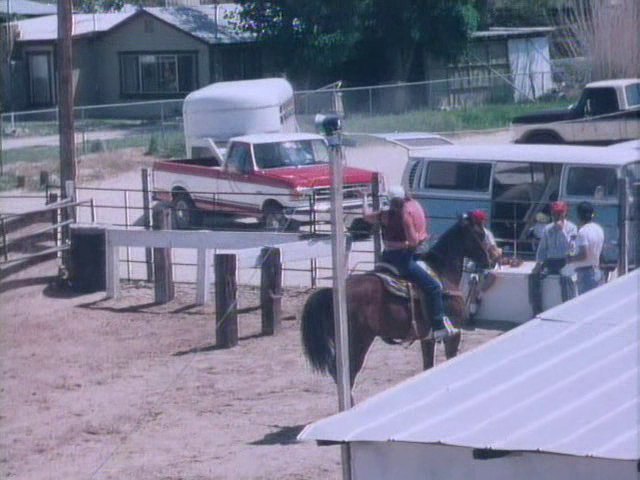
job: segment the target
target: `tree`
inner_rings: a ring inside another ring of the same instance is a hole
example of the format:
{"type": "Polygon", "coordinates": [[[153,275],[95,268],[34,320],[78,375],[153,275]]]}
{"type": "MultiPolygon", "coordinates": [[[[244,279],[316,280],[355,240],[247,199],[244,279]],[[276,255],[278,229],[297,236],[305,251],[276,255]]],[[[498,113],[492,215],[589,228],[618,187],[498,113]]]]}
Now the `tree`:
{"type": "Polygon", "coordinates": [[[640,77],[640,2],[636,0],[569,0],[565,6],[559,13],[557,21],[559,27],[568,32],[566,45],[574,57],[585,57],[589,66],[589,80],[631,77],[640,77]]]}
{"type": "Polygon", "coordinates": [[[274,54],[281,70],[305,85],[340,78],[355,84],[385,81],[406,81],[412,79],[416,65],[425,53],[453,60],[465,49],[470,33],[476,29],[479,19],[474,0],[397,0],[393,2],[386,0],[306,0],[239,0],[243,8],[239,26],[254,33],[274,54]]]}

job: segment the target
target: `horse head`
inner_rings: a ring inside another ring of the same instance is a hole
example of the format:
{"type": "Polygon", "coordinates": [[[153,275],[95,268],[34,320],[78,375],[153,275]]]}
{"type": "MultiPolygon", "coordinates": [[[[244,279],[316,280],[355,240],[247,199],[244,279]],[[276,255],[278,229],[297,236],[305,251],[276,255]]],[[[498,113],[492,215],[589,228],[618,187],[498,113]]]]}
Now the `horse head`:
{"type": "Polygon", "coordinates": [[[458,227],[461,233],[460,237],[462,252],[465,257],[470,258],[479,268],[490,268],[494,262],[489,248],[485,240],[486,234],[482,225],[474,221],[465,214],[458,219],[458,227]]]}

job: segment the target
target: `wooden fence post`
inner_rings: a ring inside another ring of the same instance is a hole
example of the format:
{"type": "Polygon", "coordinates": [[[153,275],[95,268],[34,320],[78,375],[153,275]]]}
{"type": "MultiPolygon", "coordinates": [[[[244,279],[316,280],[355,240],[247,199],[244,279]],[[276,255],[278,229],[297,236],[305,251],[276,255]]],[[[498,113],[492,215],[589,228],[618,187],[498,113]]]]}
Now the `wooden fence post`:
{"type": "MultiPolygon", "coordinates": [[[[173,280],[173,274],[170,248],[153,248],[154,254],[155,302],[161,304],[171,301],[175,296],[175,290],[173,280]]],[[[153,210],[153,220],[154,230],[160,230],[171,229],[171,213],[170,209],[165,208],[153,210]]]]}
{"type": "Polygon", "coordinates": [[[214,259],[215,279],[216,317],[216,346],[226,348],[235,346],[238,342],[237,292],[236,271],[237,260],[235,254],[216,254],[214,259]]]}
{"type": "Polygon", "coordinates": [[[282,269],[280,248],[266,247],[262,249],[260,304],[261,302],[262,334],[268,335],[272,335],[278,332],[280,328],[282,287],[282,269]]]}
{"type": "MultiPolygon", "coordinates": [[[[376,263],[381,260],[382,245],[381,230],[379,225],[375,224],[372,228],[372,232],[374,251],[374,262],[376,263]]],[[[381,207],[380,196],[380,179],[377,171],[374,175],[374,180],[372,184],[372,208],[375,212],[379,211],[381,207]]]]}
{"type": "MultiPolygon", "coordinates": [[[[143,225],[146,230],[151,230],[151,217],[150,210],[151,201],[149,187],[149,172],[147,168],[143,168],[141,173],[142,187],[143,215],[143,225]]],[[[153,263],[152,250],[149,248],[145,248],[145,257],[147,281],[150,282],[153,280],[153,263]]]]}

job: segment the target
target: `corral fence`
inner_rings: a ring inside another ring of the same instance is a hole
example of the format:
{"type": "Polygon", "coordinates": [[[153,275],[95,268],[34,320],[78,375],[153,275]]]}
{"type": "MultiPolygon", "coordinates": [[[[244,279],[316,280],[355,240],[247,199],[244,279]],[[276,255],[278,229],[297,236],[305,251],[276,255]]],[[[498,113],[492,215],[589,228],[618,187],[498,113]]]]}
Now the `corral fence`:
{"type": "MultiPolygon", "coordinates": [[[[45,204],[41,207],[18,213],[4,212],[0,214],[0,277],[5,277],[28,266],[66,254],[70,248],[70,238],[69,229],[76,221],[76,208],[87,206],[91,209],[92,200],[80,202],[75,200],[73,183],[69,182],[67,186],[67,198],[59,201],[56,193],[50,193],[42,198],[45,204]]],[[[24,200],[23,196],[13,196],[16,201],[24,200]]]]}

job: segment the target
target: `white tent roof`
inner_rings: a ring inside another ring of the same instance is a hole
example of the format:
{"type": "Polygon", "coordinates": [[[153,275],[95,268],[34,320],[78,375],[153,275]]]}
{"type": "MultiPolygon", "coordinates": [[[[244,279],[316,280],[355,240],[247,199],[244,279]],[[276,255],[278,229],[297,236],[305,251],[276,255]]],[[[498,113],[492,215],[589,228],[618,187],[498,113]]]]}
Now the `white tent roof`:
{"type": "Polygon", "coordinates": [[[309,425],[299,436],[303,440],[346,442],[415,442],[500,450],[541,452],[624,460],[640,460],[640,388],[639,375],[640,269],[632,273],[542,314],[535,319],[470,352],[410,379],[344,412],[309,425]]]}

